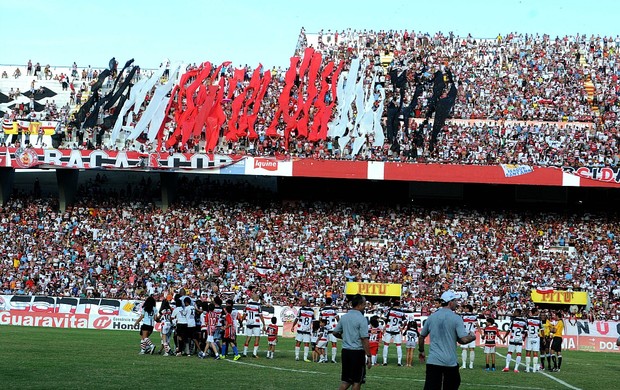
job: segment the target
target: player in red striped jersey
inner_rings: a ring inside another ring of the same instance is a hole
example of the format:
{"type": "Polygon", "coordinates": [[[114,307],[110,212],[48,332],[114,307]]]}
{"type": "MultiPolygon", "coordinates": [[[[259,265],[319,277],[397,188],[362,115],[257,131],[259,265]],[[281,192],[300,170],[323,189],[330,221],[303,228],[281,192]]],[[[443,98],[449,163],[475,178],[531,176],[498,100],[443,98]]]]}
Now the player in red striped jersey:
{"type": "Polygon", "coordinates": [[[332,306],[332,298],[328,296],[325,300],[325,306],[322,307],[319,312],[319,319],[325,319],[327,324],[326,326],[328,334],[327,336],[329,341],[331,342],[331,362],[336,364],[337,344],[337,338],[333,334],[333,329],[335,329],[339,319],[336,308],[332,306]]]}
{"type": "Polygon", "coordinates": [[[506,365],[503,371],[506,372],[510,370],[510,366],[512,354],[516,353],[515,365],[514,372],[519,372],[519,367],[521,360],[524,333],[526,332],[527,322],[525,318],[521,317],[522,314],[521,309],[515,309],[511,322],[509,330],[506,335],[509,340],[508,351],[506,357],[506,365]]]}
{"type": "Polygon", "coordinates": [[[538,315],[538,309],[535,307],[530,310],[530,315],[527,319],[526,346],[526,359],[525,357],[526,372],[530,372],[530,362],[532,362],[532,371],[537,372],[539,368],[538,359],[540,348],[540,338],[542,322],[540,317],[538,315]]]}
{"type": "MultiPolygon", "coordinates": [[[[478,327],[478,315],[473,312],[473,306],[469,304],[464,306],[465,312],[461,314],[467,332],[476,334],[478,327]]],[[[469,355],[470,361],[469,368],[472,369],[474,368],[475,355],[475,350],[476,342],[475,340],[469,343],[461,345],[462,351],[462,364],[461,368],[464,369],[466,368],[467,356],[467,352],[469,349],[469,355]]]]}
{"type": "Polygon", "coordinates": [[[252,337],[254,337],[253,357],[258,359],[258,350],[261,330],[266,330],[265,323],[262,314],[262,310],[258,294],[252,294],[252,300],[246,304],[242,320],[245,320],[246,324],[246,339],[244,344],[243,355],[245,358],[247,355],[249,342],[252,337]]]}

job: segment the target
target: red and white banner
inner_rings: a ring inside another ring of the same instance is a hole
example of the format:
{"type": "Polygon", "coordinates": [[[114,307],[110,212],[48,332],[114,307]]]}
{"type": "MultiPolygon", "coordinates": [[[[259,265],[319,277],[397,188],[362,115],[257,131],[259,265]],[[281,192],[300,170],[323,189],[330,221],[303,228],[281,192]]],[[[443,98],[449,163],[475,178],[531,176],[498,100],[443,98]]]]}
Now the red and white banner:
{"type": "Polygon", "coordinates": [[[142,153],[135,151],[76,150],[62,149],[11,148],[0,148],[0,167],[27,168],[53,168],[90,169],[100,169],[171,170],[215,170],[229,166],[243,160],[242,156],[182,153],[142,153]]]}
{"type": "Polygon", "coordinates": [[[134,151],[125,152],[119,151],[22,148],[12,148],[0,147],[0,167],[29,168],[111,169],[118,170],[130,169],[146,171],[151,170],[183,170],[204,171],[208,173],[220,173],[219,169],[235,165],[240,166],[231,173],[254,176],[275,176],[404,181],[421,182],[470,183],[589,187],[607,187],[620,188],[620,168],[581,168],[575,171],[570,168],[532,167],[529,173],[522,171],[516,175],[507,175],[504,167],[497,165],[422,164],[390,162],[359,161],[319,160],[310,158],[298,159],[271,157],[251,157],[239,155],[223,155],[196,153],[142,153],[134,151]]]}

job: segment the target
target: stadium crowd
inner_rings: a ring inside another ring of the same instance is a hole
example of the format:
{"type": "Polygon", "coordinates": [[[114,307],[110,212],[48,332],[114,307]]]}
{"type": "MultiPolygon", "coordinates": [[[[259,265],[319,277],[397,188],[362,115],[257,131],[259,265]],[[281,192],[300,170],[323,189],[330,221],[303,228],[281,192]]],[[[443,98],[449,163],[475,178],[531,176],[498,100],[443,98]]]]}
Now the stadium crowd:
{"type": "Polygon", "coordinates": [[[480,210],[457,208],[429,208],[363,204],[272,202],[265,196],[258,200],[244,201],[243,195],[261,193],[257,188],[210,184],[197,179],[183,180],[179,188],[213,195],[201,201],[187,196],[165,213],[148,200],[156,189],[152,183],[142,181],[118,193],[106,189],[105,179],[90,182],[76,204],[60,214],[53,199],[22,196],[13,198],[0,210],[2,292],[6,294],[38,294],[124,298],[143,298],[152,294],[159,300],[184,288],[195,298],[223,294],[243,304],[249,290],[260,291],[262,303],[270,305],[295,305],[305,298],[317,305],[328,296],[341,306],[345,281],[395,282],[403,285],[402,306],[413,311],[427,313],[441,292],[451,288],[464,294],[477,311],[496,318],[530,303],[530,289],[545,286],[558,289],[589,292],[592,303],[589,318],[618,320],[620,316],[618,257],[620,253],[620,226],[616,217],[609,215],[548,213],[480,210]]]}
{"type": "MultiPolygon", "coordinates": [[[[618,162],[618,110],[619,38],[577,35],[553,38],[547,35],[532,35],[511,33],[492,39],[477,39],[439,33],[433,35],[404,31],[362,31],[320,32],[316,40],[309,39],[302,29],[296,51],[300,56],[306,47],[313,46],[322,52],[325,60],[343,61],[347,64],[355,57],[371,60],[366,70],[367,80],[375,73],[386,90],[386,106],[393,102],[399,109],[396,133],[397,146],[387,141],[383,146],[373,147],[370,138],[359,154],[353,156],[350,146],[340,146],[337,139],[328,138],[314,142],[303,139],[293,139],[288,145],[279,138],[266,137],[265,133],[278,106],[278,99],[284,87],[286,69],[271,68],[272,80],[256,120],[258,139],[253,141],[243,138],[235,142],[228,142],[222,137],[216,152],[227,154],[278,155],[306,158],[455,163],[460,164],[491,164],[508,163],[538,165],[601,166],[616,166],[618,162]],[[447,126],[441,134],[435,152],[429,153],[428,130],[422,129],[420,124],[432,95],[432,88],[425,88],[412,111],[410,120],[405,108],[412,101],[416,83],[428,82],[434,70],[450,68],[458,86],[458,95],[447,126]],[[402,72],[407,74],[407,85],[397,84],[391,77],[402,72]],[[585,82],[591,82],[595,92],[586,91],[585,82]],[[418,130],[425,137],[423,142],[415,141],[418,130]]],[[[94,83],[98,71],[90,68],[79,71],[74,64],[70,85],[80,93],[88,94],[89,84],[94,83]]],[[[78,137],[78,132],[68,127],[63,148],[108,147],[92,140],[91,146],[86,138],[100,132],[85,129],[86,137],[78,137]]],[[[195,144],[175,146],[171,150],[190,152],[204,152],[204,140],[195,144]]],[[[46,118],[70,121],[66,110],[47,111],[46,118]]],[[[126,143],[125,148],[154,149],[157,145],[138,143],[126,143]]],[[[245,81],[237,86],[238,90],[249,83],[253,68],[245,65],[245,81]]],[[[222,70],[221,77],[233,78],[235,68],[231,65],[222,70]]],[[[170,134],[177,125],[172,121],[167,124],[166,134],[170,134]]],[[[229,101],[224,104],[224,111],[230,119],[231,109],[229,101]]],[[[53,75],[60,81],[69,75],[53,75]]]]}

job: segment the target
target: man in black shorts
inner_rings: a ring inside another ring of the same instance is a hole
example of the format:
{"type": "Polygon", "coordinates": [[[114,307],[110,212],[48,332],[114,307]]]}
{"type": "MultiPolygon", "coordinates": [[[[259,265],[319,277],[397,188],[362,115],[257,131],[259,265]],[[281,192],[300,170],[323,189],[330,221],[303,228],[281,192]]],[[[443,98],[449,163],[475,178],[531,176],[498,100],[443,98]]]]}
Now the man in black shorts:
{"type": "Polygon", "coordinates": [[[342,339],[342,365],[341,384],[339,389],[345,390],[351,387],[354,389],[360,389],[362,384],[365,383],[365,377],[366,369],[371,369],[371,357],[369,343],[368,322],[363,314],[366,304],[365,298],[362,295],[356,294],[351,301],[352,309],[345,314],[335,328],[332,334],[337,338],[342,339]]]}

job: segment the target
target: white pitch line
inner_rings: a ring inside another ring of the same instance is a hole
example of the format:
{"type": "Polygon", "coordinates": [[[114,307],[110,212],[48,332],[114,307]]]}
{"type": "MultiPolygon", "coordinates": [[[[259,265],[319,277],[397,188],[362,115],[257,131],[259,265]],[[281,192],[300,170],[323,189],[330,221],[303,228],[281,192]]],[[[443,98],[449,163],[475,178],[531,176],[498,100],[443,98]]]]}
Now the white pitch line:
{"type": "MultiPolygon", "coordinates": [[[[570,389],[575,390],[583,390],[570,384],[545,372],[543,371],[536,371],[539,373],[548,378],[553,380],[570,389]]],[[[495,354],[501,357],[505,358],[507,357],[497,352],[495,354]]],[[[524,362],[519,364],[521,366],[525,366],[524,362]]]]}
{"type": "Polygon", "coordinates": [[[246,365],[254,367],[266,368],[281,371],[295,372],[304,373],[317,374],[324,375],[328,373],[307,370],[291,369],[273,366],[269,366],[257,364],[238,361],[236,361],[228,359],[223,359],[223,361],[236,364],[246,365]]]}
{"type": "MultiPolygon", "coordinates": [[[[477,383],[461,382],[461,385],[481,387],[502,388],[511,389],[534,390],[544,390],[544,388],[534,387],[526,387],[506,385],[490,384],[481,384],[477,383]]],[[[367,378],[385,379],[392,380],[403,380],[411,382],[411,381],[416,382],[425,382],[425,379],[416,379],[401,377],[385,376],[367,375],[367,378]]]]}

